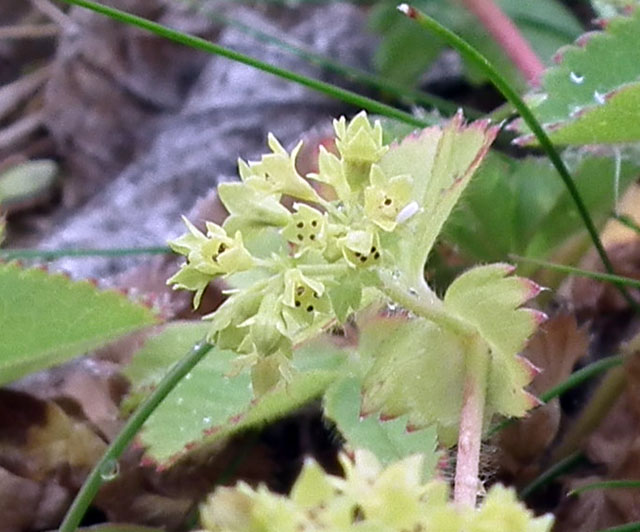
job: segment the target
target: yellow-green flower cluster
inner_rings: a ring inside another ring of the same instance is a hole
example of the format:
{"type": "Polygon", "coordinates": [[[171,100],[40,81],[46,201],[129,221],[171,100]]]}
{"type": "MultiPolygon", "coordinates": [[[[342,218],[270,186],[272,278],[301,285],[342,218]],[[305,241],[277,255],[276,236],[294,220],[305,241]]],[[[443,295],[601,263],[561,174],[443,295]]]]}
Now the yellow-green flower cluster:
{"type": "Polygon", "coordinates": [[[328,475],[313,460],[306,461],[289,497],[275,494],[262,487],[255,489],[241,482],[236,488],[220,488],[208,498],[201,508],[201,521],[206,531],[214,532],[375,532],[433,531],[442,532],[548,532],[552,525],[552,516],[535,517],[517,500],[513,491],[498,485],[492,488],[481,506],[476,509],[460,509],[448,500],[448,486],[442,481],[421,482],[422,456],[416,455],[383,468],[372,453],[357,450],[353,461],[342,455],[341,460],[345,474],[344,478],[328,475]]]}
{"type": "Polygon", "coordinates": [[[230,214],[222,226],[208,222],[204,234],[185,219],[189,232],[170,243],[172,249],[187,259],[181,268],[168,282],[176,288],[195,291],[194,303],[197,307],[208,284],[217,277],[227,277],[249,270],[261,270],[256,277],[262,280],[232,294],[219,310],[210,316],[212,327],[209,338],[219,346],[235,350],[251,364],[271,355],[290,357],[292,345],[337,318],[344,320],[347,312],[359,309],[362,287],[342,293],[330,287],[340,286],[340,277],[348,274],[362,284],[360,273],[393,261],[393,255],[385,250],[385,236],[397,228],[399,218],[411,205],[413,178],[408,175],[386,175],[379,164],[389,148],[383,144],[381,123],[371,124],[363,111],[348,123],[344,118],[334,121],[336,155],[321,147],[318,161],[319,173],[306,176],[333,187],[332,199],[322,198],[309,181],[299,174],[296,164],[301,142],[289,154],[272,134],[267,140],[271,151],[258,161],[239,161],[240,182],[219,184],[218,190],[220,198],[230,214]],[[268,234],[277,236],[281,243],[279,252],[265,255],[250,251],[268,234]],[[336,317],[335,307],[341,309],[336,317]]]}

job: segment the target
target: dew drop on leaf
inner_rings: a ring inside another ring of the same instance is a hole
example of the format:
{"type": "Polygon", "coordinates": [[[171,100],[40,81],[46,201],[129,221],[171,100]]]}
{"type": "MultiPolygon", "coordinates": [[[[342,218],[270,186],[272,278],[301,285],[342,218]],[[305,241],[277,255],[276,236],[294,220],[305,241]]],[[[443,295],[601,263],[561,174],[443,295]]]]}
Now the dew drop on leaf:
{"type": "Polygon", "coordinates": [[[119,472],[119,464],[117,460],[111,459],[106,462],[100,469],[100,478],[104,481],[109,481],[113,480],[118,476],[119,472]]]}
{"type": "Polygon", "coordinates": [[[605,96],[597,91],[596,89],[593,96],[596,103],[601,105],[605,103],[606,101],[605,96]]]}
{"type": "Polygon", "coordinates": [[[180,405],[182,405],[184,403],[184,399],[183,397],[179,397],[177,400],[177,404],[180,405]]]}
{"type": "Polygon", "coordinates": [[[212,420],[211,417],[207,417],[209,416],[202,418],[202,423],[206,425],[210,424],[212,420]]]}
{"type": "Polygon", "coordinates": [[[584,81],[584,76],[572,71],[569,76],[571,81],[572,82],[576,84],[582,84],[584,81]]]}
{"type": "Polygon", "coordinates": [[[186,380],[190,380],[192,377],[192,373],[190,372],[186,374],[185,379],[186,380]]]}

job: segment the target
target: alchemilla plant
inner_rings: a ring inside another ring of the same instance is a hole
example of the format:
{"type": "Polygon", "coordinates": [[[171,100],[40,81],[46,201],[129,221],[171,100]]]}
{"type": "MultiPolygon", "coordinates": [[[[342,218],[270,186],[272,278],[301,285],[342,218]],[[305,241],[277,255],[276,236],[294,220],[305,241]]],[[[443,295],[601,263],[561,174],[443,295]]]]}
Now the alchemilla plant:
{"type": "Polygon", "coordinates": [[[442,445],[459,444],[453,503],[447,503],[447,490],[440,480],[423,483],[415,457],[382,470],[373,457],[357,452],[355,464],[344,458],[346,480],[326,476],[313,464],[304,470],[289,499],[243,486],[217,492],[203,510],[203,522],[211,530],[548,530],[550,520],[533,520],[505,488],[493,488],[480,510],[474,510],[478,490],[478,459],[482,432],[493,415],[521,416],[537,402],[524,389],[536,371],[517,355],[543,315],[520,306],[540,291],[538,285],[513,275],[509,264],[482,265],[466,272],[453,282],[441,300],[424,280],[424,265],[442,228],[498,131],[483,120],[466,126],[460,113],[445,126],[428,128],[390,145],[384,144],[381,123],[371,124],[364,111],[348,122],[344,117],[335,121],[335,153],[320,147],[317,173],[302,177],[295,167],[301,142],[289,154],[272,135],[268,141],[271,152],[255,162],[239,161],[240,182],[220,184],[218,194],[230,214],[222,226],[208,222],[204,234],[185,219],[189,231],[170,245],[187,260],[169,282],[176,288],[194,291],[195,307],[212,279],[228,278],[234,288],[223,305],[206,319],[210,320],[209,342],[237,353],[238,371],[250,366],[254,394],[258,397],[291,381],[295,372],[291,359],[295,346],[367,308],[388,304],[404,309],[385,325],[385,338],[356,361],[362,382],[362,415],[376,414],[388,419],[406,415],[408,429],[435,426],[442,445]]]}

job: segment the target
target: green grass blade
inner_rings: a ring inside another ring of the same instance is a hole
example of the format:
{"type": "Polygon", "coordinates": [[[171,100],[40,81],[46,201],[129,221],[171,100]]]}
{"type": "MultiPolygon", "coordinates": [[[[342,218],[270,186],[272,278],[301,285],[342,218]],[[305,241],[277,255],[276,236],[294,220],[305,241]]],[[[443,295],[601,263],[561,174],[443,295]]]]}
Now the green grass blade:
{"type": "Polygon", "coordinates": [[[640,531],[640,522],[635,522],[600,530],[599,532],[633,532],[640,531]]]}
{"type": "MultiPolygon", "coordinates": [[[[397,8],[408,17],[415,20],[420,26],[436,34],[457,50],[463,57],[480,69],[483,73],[515,108],[537,138],[541,146],[559,173],[572,198],[580,216],[605,267],[610,274],[614,273],[613,266],[601,241],[594,223],[577,189],[573,179],[557,151],[554,147],[548,136],[529,108],[519,95],[487,59],[474,48],[465,41],[432,18],[418,10],[406,4],[402,4],[397,8]]],[[[616,285],[630,306],[640,313],[640,307],[627,292],[623,286],[616,285]]]]}
{"type": "Polygon", "coordinates": [[[141,17],[88,0],[61,0],[65,3],[85,8],[118,21],[150,32],[166,39],[212,54],[221,56],[252,67],[306,87],[331,97],[378,114],[389,117],[414,126],[423,128],[433,124],[425,120],[415,117],[409,113],[348,90],[278,67],[210,42],[205,39],[175,30],[141,17]]]}
{"type": "Polygon", "coordinates": [[[119,257],[141,255],[169,254],[173,253],[169,247],[163,246],[157,246],[153,247],[127,248],[85,248],[46,250],[32,249],[0,249],[0,260],[32,259],[55,260],[61,258],[107,257],[119,257]]]}
{"type": "MultiPolygon", "coordinates": [[[[586,381],[614,367],[620,366],[623,362],[623,355],[616,355],[607,357],[590,364],[571,374],[566,380],[554,387],[541,394],[539,398],[544,404],[574,388],[586,381]]],[[[487,437],[491,436],[518,420],[515,418],[509,418],[495,425],[488,430],[487,437]]]]}
{"type": "Polygon", "coordinates": [[[102,484],[106,481],[104,472],[112,468],[144,423],[169,393],[200,361],[214,346],[204,342],[195,345],[191,351],[177,364],[171,369],[150,395],[134,413],[129,419],[116,438],[111,443],[101,459],[95,466],[87,478],[68,511],[60,527],[58,532],[75,532],[87,510],[102,484]]]}
{"type": "Polygon", "coordinates": [[[627,215],[621,214],[613,214],[612,217],[630,229],[639,234],[640,234],[640,226],[634,221],[632,217],[627,215]]]}
{"type": "Polygon", "coordinates": [[[619,286],[626,286],[634,288],[640,288],[640,280],[612,274],[590,271],[570,266],[549,262],[543,260],[525,257],[516,256],[512,255],[511,258],[517,262],[521,262],[535,264],[545,268],[565,273],[610,283],[619,286]]]}
{"type": "MultiPolygon", "coordinates": [[[[450,115],[457,111],[458,106],[440,97],[416,90],[410,89],[361,69],[349,66],[291,43],[252,27],[242,22],[218,13],[209,11],[203,13],[210,19],[238,29],[267,44],[272,44],[285,51],[301,58],[310,63],[340,75],[347,79],[351,80],[384,92],[405,103],[418,104],[427,107],[432,107],[450,115]]],[[[465,115],[474,118],[479,118],[482,114],[472,109],[464,108],[465,115]]]]}
{"type": "Polygon", "coordinates": [[[576,495],[589,491],[605,489],[611,489],[640,488],[640,481],[636,480],[611,480],[605,481],[596,482],[581,486],[572,490],[568,494],[569,496],[576,495]]]}
{"type": "Polygon", "coordinates": [[[525,499],[534,492],[553,481],[557,477],[572,469],[585,459],[584,455],[579,451],[577,451],[550,467],[520,491],[519,496],[521,499],[525,499]]]}

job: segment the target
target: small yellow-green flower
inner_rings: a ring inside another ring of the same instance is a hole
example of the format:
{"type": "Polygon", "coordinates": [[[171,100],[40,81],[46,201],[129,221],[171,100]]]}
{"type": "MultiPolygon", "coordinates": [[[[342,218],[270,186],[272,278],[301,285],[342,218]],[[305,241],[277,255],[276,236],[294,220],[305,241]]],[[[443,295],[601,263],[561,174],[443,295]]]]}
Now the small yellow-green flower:
{"type": "Polygon", "coordinates": [[[326,245],[326,225],[327,227],[326,217],[319,211],[305,204],[294,204],[295,211],[292,215],[291,220],[282,233],[287,240],[300,248],[310,248],[323,249],[326,245]]]}
{"type": "Polygon", "coordinates": [[[318,313],[325,314],[331,311],[331,303],[326,293],[324,284],[320,281],[304,276],[299,269],[289,269],[284,276],[284,291],[282,300],[285,306],[283,313],[292,336],[300,329],[311,324],[318,313]]]}
{"type": "Polygon", "coordinates": [[[259,162],[245,162],[239,159],[239,173],[244,182],[248,185],[267,194],[284,194],[307,201],[318,201],[319,197],[311,185],[298,174],[295,165],[296,158],[302,146],[302,140],[297,144],[290,154],[283,148],[274,135],[270,133],[268,137],[268,144],[273,153],[263,155],[259,162]]]}
{"type": "Polygon", "coordinates": [[[209,532],[365,532],[403,532],[416,530],[434,532],[550,532],[553,516],[534,517],[517,499],[514,492],[501,486],[493,487],[480,508],[460,508],[449,501],[448,484],[437,480],[425,482],[420,479],[423,457],[419,455],[409,457],[384,468],[369,451],[356,451],[354,463],[343,455],[340,460],[344,468],[345,478],[328,475],[312,460],[307,460],[288,498],[275,494],[262,487],[254,489],[241,482],[236,489],[220,488],[201,506],[201,521],[209,532]]]}
{"type": "Polygon", "coordinates": [[[413,182],[412,178],[408,175],[399,175],[388,179],[378,165],[373,165],[371,171],[371,185],[364,190],[364,206],[367,217],[385,231],[393,231],[397,224],[398,215],[406,205],[410,202],[413,182]]]}
{"type": "Polygon", "coordinates": [[[243,245],[241,233],[237,231],[234,238],[230,238],[224,229],[211,222],[206,222],[207,231],[206,235],[200,231],[184,217],[182,217],[188,229],[187,233],[169,243],[170,247],[176,252],[187,257],[187,261],[175,275],[168,279],[167,284],[172,284],[177,289],[183,289],[195,291],[194,300],[194,307],[198,307],[203,292],[210,281],[215,277],[247,270],[254,266],[254,259],[243,245]]]}
{"type": "Polygon", "coordinates": [[[352,266],[358,268],[366,268],[381,262],[382,252],[378,232],[372,228],[367,230],[354,230],[348,231],[346,235],[338,240],[338,244],[342,250],[343,255],[346,261],[352,266]]]}

